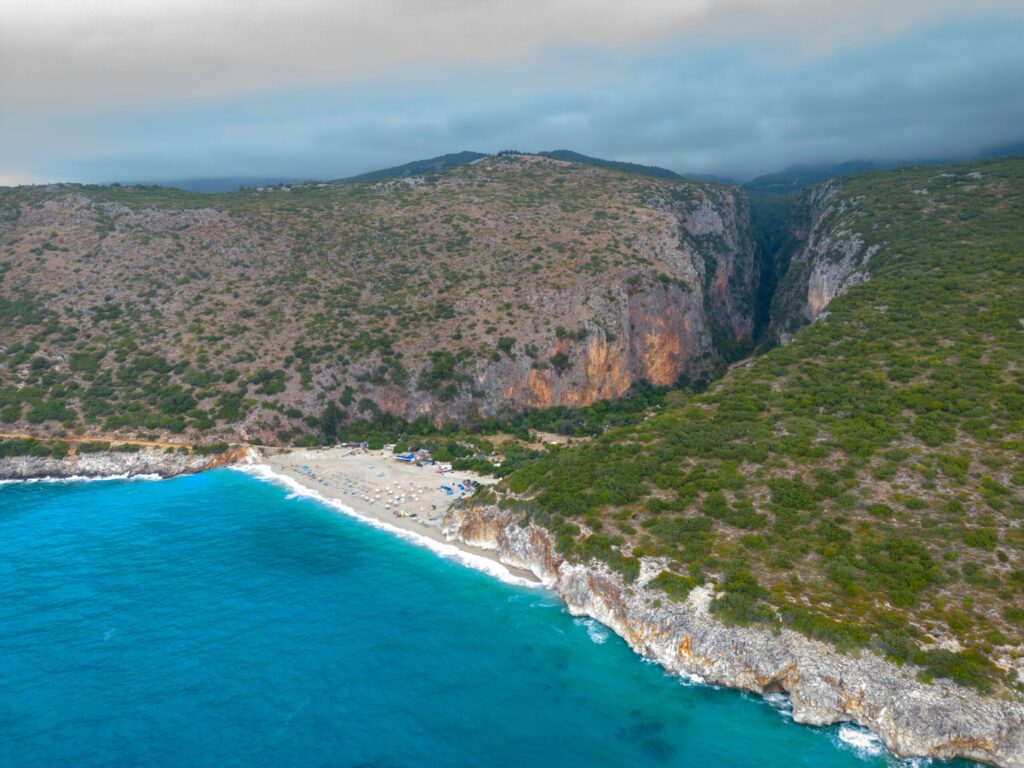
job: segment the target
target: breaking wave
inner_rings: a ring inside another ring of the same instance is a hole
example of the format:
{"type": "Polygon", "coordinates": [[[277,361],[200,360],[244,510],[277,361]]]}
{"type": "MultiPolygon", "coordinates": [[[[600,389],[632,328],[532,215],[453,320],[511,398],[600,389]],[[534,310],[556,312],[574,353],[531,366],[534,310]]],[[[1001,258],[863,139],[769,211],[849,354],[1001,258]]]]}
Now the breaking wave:
{"type": "Polygon", "coordinates": [[[587,633],[593,643],[597,644],[604,644],[610,638],[610,631],[600,623],[591,618],[580,617],[573,620],[575,625],[586,627],[587,633]]]}

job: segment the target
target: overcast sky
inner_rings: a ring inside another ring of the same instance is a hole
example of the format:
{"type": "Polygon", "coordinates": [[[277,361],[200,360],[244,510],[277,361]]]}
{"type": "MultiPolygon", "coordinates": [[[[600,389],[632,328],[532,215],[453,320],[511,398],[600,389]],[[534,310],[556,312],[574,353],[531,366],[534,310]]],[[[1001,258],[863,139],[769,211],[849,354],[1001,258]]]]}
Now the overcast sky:
{"type": "Polygon", "coordinates": [[[678,171],[747,177],[794,163],[959,155],[1024,138],[1024,0],[518,0],[0,0],[0,185],[58,180],[101,182],[223,176],[333,178],[453,151],[570,149],[603,157],[660,165],[678,171]]]}

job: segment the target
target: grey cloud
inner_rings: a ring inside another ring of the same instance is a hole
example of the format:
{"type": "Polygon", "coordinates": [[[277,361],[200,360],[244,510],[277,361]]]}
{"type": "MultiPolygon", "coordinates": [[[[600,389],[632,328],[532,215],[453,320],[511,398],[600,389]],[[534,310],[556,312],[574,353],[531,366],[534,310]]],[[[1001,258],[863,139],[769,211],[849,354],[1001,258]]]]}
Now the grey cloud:
{"type": "Polygon", "coordinates": [[[36,176],[98,180],[264,175],[330,178],[451,151],[568,148],[595,155],[661,165],[681,171],[750,175],[795,162],[839,161],[856,157],[920,157],[972,152],[982,146],[1020,139],[1024,122],[1024,94],[1017,84],[1024,78],[1024,13],[969,14],[909,28],[883,39],[852,44],[824,53],[795,55],[779,42],[697,48],[677,39],[632,55],[588,49],[546,50],[518,64],[333,87],[267,91],[253,96],[153,109],[99,110],[65,119],[0,115],[0,129],[9,140],[0,150],[0,170],[32,171],[36,176]]]}
{"type": "Polygon", "coordinates": [[[1015,0],[834,0],[825,4],[817,0],[548,0],[212,0],[3,0],[0,4],[0,99],[9,107],[41,107],[64,103],[80,107],[148,105],[277,88],[344,82],[357,83],[385,74],[395,75],[503,63],[513,65],[543,49],[595,46],[612,51],[635,51],[663,40],[685,38],[689,43],[758,40],[772,35],[790,40],[794,47],[833,45],[937,17],[953,8],[1013,7],[1015,0]]]}

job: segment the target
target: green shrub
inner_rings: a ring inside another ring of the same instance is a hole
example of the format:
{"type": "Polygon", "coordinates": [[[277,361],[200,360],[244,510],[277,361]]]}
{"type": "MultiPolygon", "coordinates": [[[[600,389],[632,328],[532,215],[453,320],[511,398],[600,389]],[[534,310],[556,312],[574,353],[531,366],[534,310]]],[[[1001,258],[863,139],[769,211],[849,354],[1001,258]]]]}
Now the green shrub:
{"type": "Polygon", "coordinates": [[[650,585],[665,592],[672,600],[679,602],[685,602],[691,590],[698,585],[696,580],[691,577],[684,576],[668,571],[662,571],[660,574],[650,581],[650,585]]]}

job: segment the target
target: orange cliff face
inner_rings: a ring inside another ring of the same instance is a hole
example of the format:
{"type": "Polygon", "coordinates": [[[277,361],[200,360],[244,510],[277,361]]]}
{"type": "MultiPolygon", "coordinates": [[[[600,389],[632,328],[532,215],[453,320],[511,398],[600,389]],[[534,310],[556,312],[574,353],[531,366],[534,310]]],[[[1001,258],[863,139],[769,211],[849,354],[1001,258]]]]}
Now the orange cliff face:
{"type": "Polygon", "coordinates": [[[596,296],[596,287],[578,285],[544,296],[544,306],[560,323],[547,322],[544,328],[515,339],[511,353],[475,363],[471,386],[445,401],[412,389],[408,406],[391,412],[429,415],[439,421],[457,421],[471,408],[481,415],[510,414],[525,408],[584,407],[601,400],[623,397],[639,382],[668,387],[684,376],[695,380],[710,373],[723,354],[714,344],[716,327],[720,338],[742,343],[751,339],[758,273],[745,200],[737,189],[715,188],[687,200],[650,200],[642,243],[644,258],[658,267],[656,275],[629,275],[624,284],[610,286],[596,296]]]}
{"type": "MultiPolygon", "coordinates": [[[[527,396],[524,402],[530,407],[541,408],[549,407],[554,404],[552,396],[553,390],[551,378],[551,374],[531,368],[528,375],[527,396]]],[[[515,398],[517,390],[517,386],[512,385],[505,389],[510,399],[515,398]]]]}
{"type": "Polygon", "coordinates": [[[675,382],[685,370],[687,363],[701,345],[700,340],[694,337],[693,318],[679,312],[681,305],[671,306],[665,313],[650,318],[649,324],[643,332],[638,357],[642,373],[640,378],[656,386],[668,386],[675,382]]]}
{"type": "Polygon", "coordinates": [[[625,345],[618,340],[610,343],[603,339],[595,338],[588,341],[585,356],[586,386],[580,390],[580,399],[588,404],[603,399],[614,399],[626,394],[633,383],[633,374],[628,365],[625,345]]]}
{"type": "Polygon", "coordinates": [[[439,421],[458,420],[473,403],[482,415],[508,414],[527,408],[584,407],[600,400],[624,397],[637,382],[669,387],[685,376],[695,380],[709,373],[722,359],[721,350],[715,349],[713,328],[731,342],[750,341],[753,325],[753,309],[757,286],[757,271],[753,243],[748,234],[746,204],[733,198],[740,192],[719,191],[721,210],[713,215],[706,213],[713,204],[705,200],[700,204],[706,236],[686,239],[684,214],[658,211],[652,220],[660,229],[645,241],[652,254],[657,253],[660,278],[631,279],[597,297],[585,290],[564,291],[550,300],[549,307],[570,318],[559,332],[543,331],[535,341],[517,338],[511,354],[476,364],[471,389],[446,402],[412,392],[413,414],[427,413],[439,421]]]}
{"type": "MultiPolygon", "coordinates": [[[[645,292],[629,296],[616,326],[605,322],[584,339],[554,339],[546,351],[535,358],[515,356],[488,363],[474,378],[474,388],[479,397],[473,398],[484,415],[515,412],[524,408],[585,407],[600,400],[615,399],[626,395],[635,383],[644,382],[657,386],[670,386],[683,375],[699,376],[713,357],[711,338],[704,315],[702,294],[658,283],[645,292]]],[[[447,402],[415,394],[420,404],[417,414],[428,414],[441,421],[458,420],[468,401],[461,396],[447,402]]]]}

